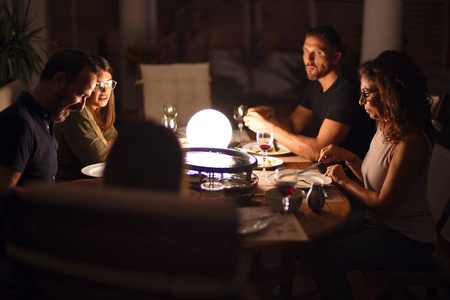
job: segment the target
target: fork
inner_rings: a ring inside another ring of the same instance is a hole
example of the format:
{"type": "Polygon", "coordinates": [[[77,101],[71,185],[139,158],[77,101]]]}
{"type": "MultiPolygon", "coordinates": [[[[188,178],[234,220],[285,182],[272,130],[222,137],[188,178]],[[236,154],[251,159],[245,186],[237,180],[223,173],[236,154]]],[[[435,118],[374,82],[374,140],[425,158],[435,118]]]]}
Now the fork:
{"type": "Polygon", "coordinates": [[[309,185],[311,184],[311,183],[303,179],[298,179],[298,181],[301,181],[309,185]]]}

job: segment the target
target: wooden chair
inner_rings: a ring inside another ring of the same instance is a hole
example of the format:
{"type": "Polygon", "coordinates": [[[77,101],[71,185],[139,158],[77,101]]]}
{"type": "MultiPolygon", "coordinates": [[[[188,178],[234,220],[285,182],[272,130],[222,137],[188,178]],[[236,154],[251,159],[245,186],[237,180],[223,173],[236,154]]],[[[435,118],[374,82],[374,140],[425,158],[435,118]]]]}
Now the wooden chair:
{"type": "Polygon", "coordinates": [[[246,280],[247,266],[241,255],[236,230],[236,210],[228,203],[202,203],[190,201],[173,194],[120,189],[96,188],[75,189],[68,187],[47,187],[38,186],[22,191],[13,191],[3,197],[2,204],[5,212],[7,240],[6,249],[14,265],[14,287],[20,299],[239,299],[246,280]]]}
{"type": "MultiPolygon", "coordinates": [[[[439,296],[436,288],[440,287],[447,289],[440,299],[446,299],[450,299],[450,270],[445,269],[433,256],[428,263],[419,270],[413,271],[362,271],[367,282],[372,285],[387,287],[387,290],[377,298],[380,299],[420,299],[414,295],[408,287],[417,286],[425,288],[429,299],[439,299],[439,296]]],[[[450,197],[441,216],[436,225],[437,232],[439,236],[450,215],[450,197]]]]}
{"type": "Polygon", "coordinates": [[[142,96],[141,105],[145,119],[150,119],[160,124],[163,115],[163,104],[168,103],[176,104],[178,108],[178,113],[177,122],[179,127],[186,126],[190,118],[198,111],[212,107],[209,67],[209,63],[196,63],[194,64],[172,64],[166,65],[144,64],[139,65],[138,70],[138,78],[141,78],[135,83],[142,86],[142,96]]]}
{"type": "Polygon", "coordinates": [[[0,111],[1,111],[9,106],[19,97],[20,93],[26,89],[25,86],[22,81],[18,80],[16,80],[0,88],[0,111]]]}

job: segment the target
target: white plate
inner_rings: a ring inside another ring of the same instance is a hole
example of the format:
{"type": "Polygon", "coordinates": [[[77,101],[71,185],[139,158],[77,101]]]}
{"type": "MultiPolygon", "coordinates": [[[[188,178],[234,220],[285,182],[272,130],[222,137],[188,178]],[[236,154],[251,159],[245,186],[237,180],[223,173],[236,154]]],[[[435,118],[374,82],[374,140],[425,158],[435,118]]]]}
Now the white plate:
{"type": "MultiPolygon", "coordinates": [[[[266,169],[269,169],[277,167],[283,164],[284,162],[284,161],[278,158],[274,157],[267,157],[267,161],[271,162],[270,163],[270,165],[266,165],[266,169]]],[[[263,168],[262,163],[262,157],[256,157],[258,162],[258,165],[256,169],[261,169],[263,168]]]]}
{"type": "MultiPolygon", "coordinates": [[[[328,185],[332,183],[332,179],[331,178],[319,173],[313,172],[309,171],[311,172],[306,172],[300,175],[299,174],[299,179],[302,179],[310,183],[314,183],[315,182],[320,183],[323,185],[328,185]]],[[[266,180],[270,183],[275,185],[276,184],[275,177],[275,173],[270,173],[266,178],[266,180]]],[[[308,184],[302,181],[298,181],[297,187],[302,188],[309,188],[311,184],[308,184]]]]}
{"type": "Polygon", "coordinates": [[[88,176],[95,177],[102,177],[104,172],[105,164],[103,161],[102,163],[100,163],[89,165],[85,167],[81,170],[82,173],[88,176]]]}
{"type": "Polygon", "coordinates": [[[266,228],[270,223],[270,219],[265,219],[261,220],[257,220],[250,222],[251,221],[244,222],[239,225],[238,232],[240,234],[249,234],[253,233],[258,232],[266,228]]]}
{"type": "MultiPolygon", "coordinates": [[[[267,154],[271,156],[275,156],[288,154],[292,152],[289,150],[284,146],[279,143],[277,143],[278,147],[279,147],[279,151],[275,151],[275,150],[273,146],[268,150],[267,154]]],[[[248,143],[243,145],[242,149],[243,149],[248,152],[252,153],[261,154],[262,156],[263,151],[262,151],[256,141],[251,143],[248,143]]]]}

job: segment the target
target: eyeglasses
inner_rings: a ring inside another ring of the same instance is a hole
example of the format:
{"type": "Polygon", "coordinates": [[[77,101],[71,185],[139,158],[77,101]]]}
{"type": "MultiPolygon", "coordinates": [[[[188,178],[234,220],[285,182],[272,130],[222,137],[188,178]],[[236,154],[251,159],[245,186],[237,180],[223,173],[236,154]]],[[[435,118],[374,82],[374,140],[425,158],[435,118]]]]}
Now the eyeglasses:
{"type": "Polygon", "coordinates": [[[97,83],[94,89],[94,91],[100,91],[104,88],[105,88],[109,89],[114,90],[117,84],[117,82],[113,80],[109,80],[105,82],[101,82],[97,83]]]}
{"type": "Polygon", "coordinates": [[[369,102],[372,100],[367,100],[367,97],[371,94],[375,92],[377,92],[380,90],[376,89],[378,90],[369,91],[365,91],[361,90],[359,91],[362,98],[363,98],[364,102],[369,102]]]}

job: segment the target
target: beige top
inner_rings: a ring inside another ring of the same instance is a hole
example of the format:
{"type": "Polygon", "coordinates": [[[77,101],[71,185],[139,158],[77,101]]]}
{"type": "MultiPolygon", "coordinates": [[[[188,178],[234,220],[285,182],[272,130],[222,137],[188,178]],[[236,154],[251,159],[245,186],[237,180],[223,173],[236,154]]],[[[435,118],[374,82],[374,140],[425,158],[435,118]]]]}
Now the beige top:
{"type": "MultiPolygon", "coordinates": [[[[406,197],[399,205],[393,213],[389,216],[382,215],[370,209],[367,210],[366,215],[369,226],[381,226],[396,230],[412,240],[433,244],[437,243],[436,232],[435,226],[433,222],[431,211],[427,198],[427,184],[429,164],[432,150],[429,143],[429,155],[427,168],[414,182],[406,197]]],[[[378,129],[371,144],[368,152],[364,159],[361,169],[364,181],[364,188],[375,191],[380,192],[387,174],[392,158],[392,152],[397,144],[387,143],[383,143],[384,134],[378,129]]]]}

